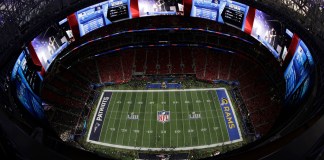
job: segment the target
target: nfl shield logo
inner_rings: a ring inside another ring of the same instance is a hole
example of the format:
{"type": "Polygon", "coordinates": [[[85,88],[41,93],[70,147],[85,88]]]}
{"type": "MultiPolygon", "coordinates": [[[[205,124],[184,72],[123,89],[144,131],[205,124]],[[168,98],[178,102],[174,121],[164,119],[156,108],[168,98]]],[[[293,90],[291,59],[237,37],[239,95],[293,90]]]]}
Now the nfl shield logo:
{"type": "Polygon", "coordinates": [[[160,122],[164,123],[169,121],[170,119],[170,111],[158,111],[157,114],[157,120],[160,122]]]}

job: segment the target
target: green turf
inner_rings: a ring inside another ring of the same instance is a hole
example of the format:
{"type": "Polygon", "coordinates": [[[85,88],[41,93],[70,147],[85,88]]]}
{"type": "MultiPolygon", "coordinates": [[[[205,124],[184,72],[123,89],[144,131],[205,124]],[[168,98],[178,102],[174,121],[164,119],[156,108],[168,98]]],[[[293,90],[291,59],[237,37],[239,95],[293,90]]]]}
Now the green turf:
{"type": "Polygon", "coordinates": [[[229,139],[223,115],[216,94],[215,89],[210,90],[192,91],[176,91],[150,92],[113,92],[100,134],[100,142],[107,144],[148,148],[175,148],[199,146],[203,146],[213,144],[217,144],[229,141],[229,139]],[[163,123],[157,121],[157,112],[163,110],[171,112],[170,121],[163,123]],[[127,119],[127,115],[131,113],[139,115],[139,120],[131,120],[127,119]],[[201,115],[201,119],[189,119],[189,114],[193,112],[201,115]]]}

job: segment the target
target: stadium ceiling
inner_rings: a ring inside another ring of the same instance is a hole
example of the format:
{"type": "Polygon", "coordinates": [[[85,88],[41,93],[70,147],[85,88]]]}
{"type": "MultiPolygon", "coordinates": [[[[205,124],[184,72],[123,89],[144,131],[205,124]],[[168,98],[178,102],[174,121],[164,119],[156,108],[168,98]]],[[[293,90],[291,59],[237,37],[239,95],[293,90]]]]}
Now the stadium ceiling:
{"type": "MultiPolygon", "coordinates": [[[[105,0],[81,0],[83,1],[75,0],[0,0],[0,34],[2,37],[0,40],[0,62],[7,58],[8,55],[4,55],[5,53],[13,51],[8,51],[9,48],[13,48],[13,45],[23,45],[27,41],[26,37],[31,35],[25,35],[31,30],[40,30],[42,25],[43,24],[49,24],[43,21],[54,21],[54,17],[59,17],[71,12],[74,10],[93,4],[100,2],[105,0]]],[[[295,20],[313,35],[324,41],[324,0],[236,0],[244,3],[248,3],[257,6],[262,6],[267,7],[277,12],[285,12],[281,15],[289,16],[291,20],[295,20]]]]}
{"type": "Polygon", "coordinates": [[[291,19],[295,19],[299,23],[306,29],[312,33],[312,34],[321,38],[322,39],[324,39],[324,1],[322,0],[254,0],[257,2],[263,3],[269,6],[277,11],[282,11],[285,15],[290,16],[291,19]]]}

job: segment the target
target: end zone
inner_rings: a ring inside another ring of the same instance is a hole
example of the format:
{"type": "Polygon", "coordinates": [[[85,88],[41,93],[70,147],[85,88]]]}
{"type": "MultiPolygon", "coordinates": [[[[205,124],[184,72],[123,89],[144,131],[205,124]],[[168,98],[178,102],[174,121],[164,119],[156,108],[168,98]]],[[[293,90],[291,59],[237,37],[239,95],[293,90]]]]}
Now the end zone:
{"type": "Polygon", "coordinates": [[[232,104],[229,96],[226,89],[224,88],[219,88],[215,90],[217,91],[216,92],[223,114],[229,136],[230,141],[243,141],[241,133],[237,120],[236,116],[235,111],[232,104]]]}
{"type": "Polygon", "coordinates": [[[98,105],[89,130],[87,141],[99,141],[101,131],[105,117],[107,109],[108,109],[110,100],[112,95],[112,92],[103,92],[100,99],[100,103],[98,103],[98,105]]]}

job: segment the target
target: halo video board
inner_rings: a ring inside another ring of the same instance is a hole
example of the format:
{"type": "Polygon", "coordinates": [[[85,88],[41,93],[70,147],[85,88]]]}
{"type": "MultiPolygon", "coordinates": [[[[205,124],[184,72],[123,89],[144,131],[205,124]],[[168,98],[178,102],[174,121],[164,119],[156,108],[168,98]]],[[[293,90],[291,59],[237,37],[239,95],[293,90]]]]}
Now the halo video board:
{"type": "Polygon", "coordinates": [[[138,0],[138,5],[140,17],[147,16],[166,15],[183,15],[184,13],[184,9],[183,0],[138,0]]]}
{"type": "Polygon", "coordinates": [[[42,106],[42,102],[39,96],[38,97],[34,91],[39,90],[41,83],[42,79],[38,72],[33,71],[29,65],[27,58],[27,56],[26,51],[22,51],[14,66],[11,76],[11,80],[16,88],[16,94],[18,99],[23,107],[31,114],[35,117],[39,119],[43,119],[45,117],[44,112],[42,106]]]}
{"type": "Polygon", "coordinates": [[[286,83],[286,99],[287,99],[291,98],[294,93],[296,93],[296,91],[299,87],[302,92],[298,92],[298,94],[293,97],[297,97],[302,98],[309,87],[309,82],[310,74],[312,67],[314,64],[313,59],[308,48],[302,40],[299,40],[299,42],[293,57],[288,66],[284,74],[284,76],[286,83]]]}
{"type": "Polygon", "coordinates": [[[197,17],[212,20],[232,26],[239,29],[243,31],[245,22],[246,16],[248,12],[249,6],[246,5],[235,1],[227,0],[193,0],[191,14],[192,17],[197,17]]]}
{"type": "Polygon", "coordinates": [[[80,37],[92,31],[102,27],[110,24],[115,21],[131,18],[131,15],[129,11],[129,1],[127,0],[108,0],[110,1],[106,1],[87,7],[76,12],[76,15],[78,23],[80,33],[80,37]]]}

